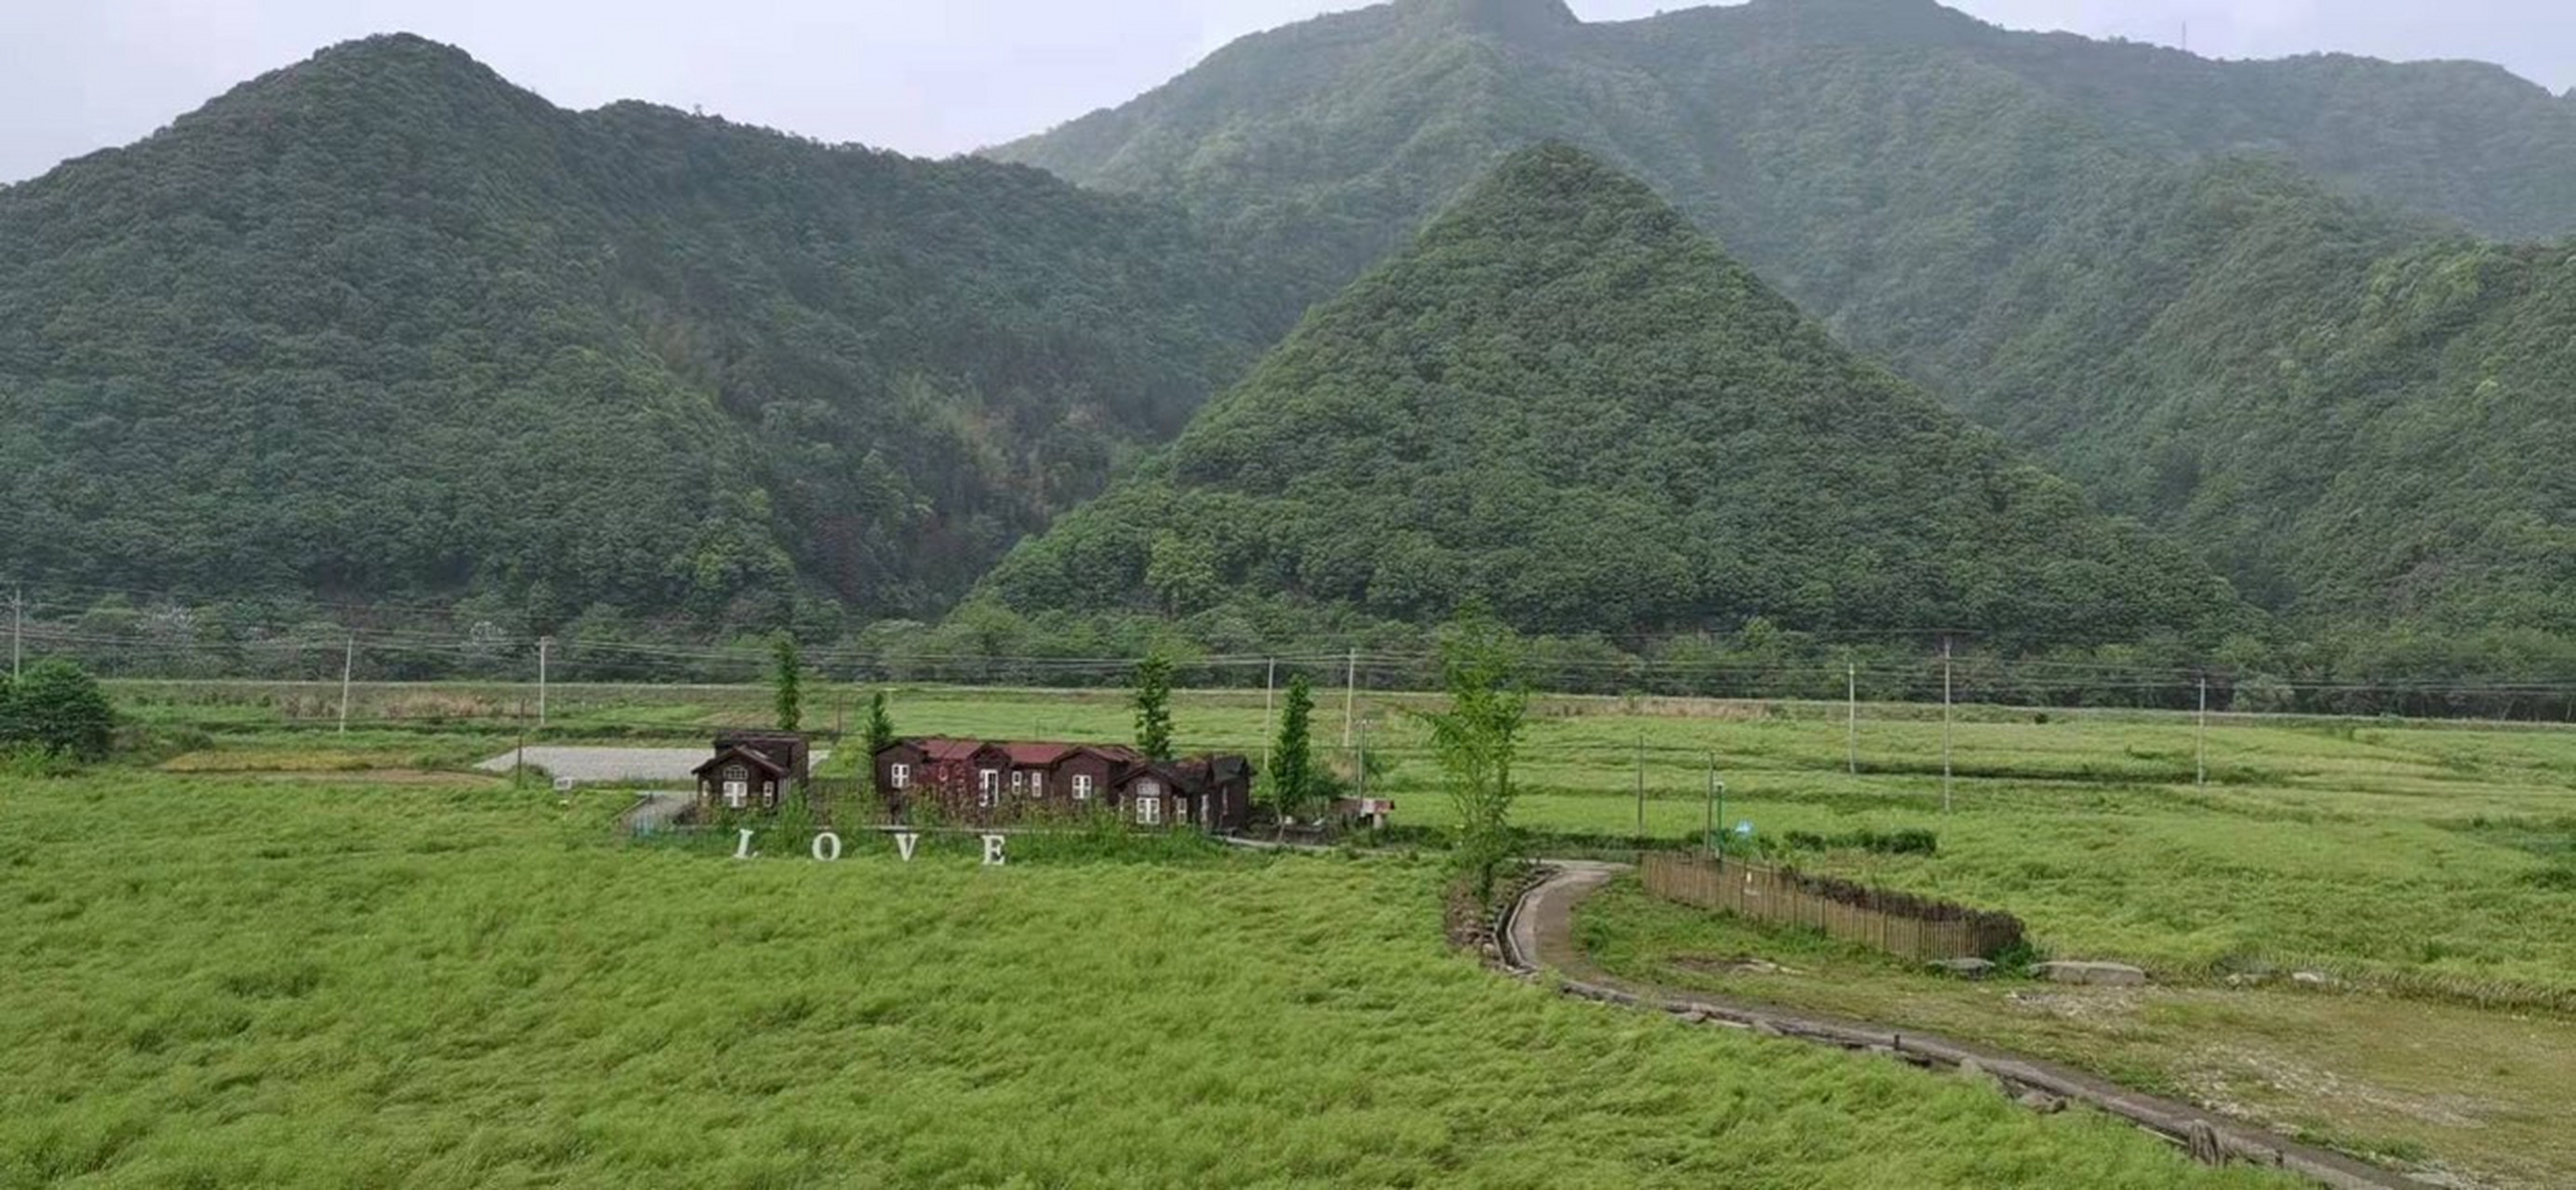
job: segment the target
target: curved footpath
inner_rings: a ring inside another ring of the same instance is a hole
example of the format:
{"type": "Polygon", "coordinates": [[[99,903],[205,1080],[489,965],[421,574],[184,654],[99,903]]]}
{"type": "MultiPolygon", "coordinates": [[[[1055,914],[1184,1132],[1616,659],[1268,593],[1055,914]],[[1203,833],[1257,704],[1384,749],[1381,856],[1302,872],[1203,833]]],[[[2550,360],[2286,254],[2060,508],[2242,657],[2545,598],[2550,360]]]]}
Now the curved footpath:
{"type": "Polygon", "coordinates": [[[2133,1091],[2060,1065],[1925,1033],[1901,1032],[1892,1026],[1805,1014],[1743,1001],[1636,986],[1601,973],[1573,940],[1572,917],[1575,906],[1630,866],[1578,861],[1538,861],[1551,872],[1508,907],[1495,935],[1504,963],[1526,979],[1554,971],[1565,994],[1601,1002],[1666,1011],[1691,1022],[1728,1026],[1883,1054],[1926,1067],[1976,1071],[1993,1077],[2011,1094],[2086,1103],[2178,1143],[2199,1160],[2213,1164],[2234,1161],[2286,1169],[2340,1190],[2424,1190],[2429,1184],[2174,1101],[2133,1091]]]}

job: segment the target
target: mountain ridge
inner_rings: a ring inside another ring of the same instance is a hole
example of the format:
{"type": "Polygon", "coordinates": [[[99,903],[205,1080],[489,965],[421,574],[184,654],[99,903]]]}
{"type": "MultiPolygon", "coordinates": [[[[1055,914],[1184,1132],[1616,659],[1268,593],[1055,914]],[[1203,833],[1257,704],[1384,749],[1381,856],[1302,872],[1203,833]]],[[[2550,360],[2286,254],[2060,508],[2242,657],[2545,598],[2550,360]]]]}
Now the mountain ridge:
{"type": "Polygon", "coordinates": [[[1382,621],[1434,623],[1468,602],[1484,602],[1524,631],[1560,636],[1729,630],[1757,616],[1795,632],[1941,622],[2025,647],[2090,644],[2162,633],[2217,640],[2259,619],[2172,544],[2091,510],[2080,494],[1878,367],[1854,357],[1641,184],[1573,148],[1552,143],[1513,154],[1401,251],[1315,311],[1239,385],[1208,405],[1171,446],[1004,560],[981,590],[1017,613],[1336,623],[1348,609],[1382,621]]]}
{"type": "Polygon", "coordinates": [[[2490,67],[2397,66],[2327,58],[2217,64],[2169,50],[2009,32],[1933,7],[1934,37],[1858,18],[1869,5],[1775,4],[1685,10],[1636,21],[1588,24],[1565,46],[1510,48],[1469,36],[1372,58],[1350,38],[1382,9],[1236,48],[1060,140],[1054,133],[1003,152],[1097,186],[1171,193],[1239,240],[1263,244],[1319,292],[1373,260],[1499,155],[1534,140],[1567,139],[1647,179],[1836,335],[2031,448],[2110,507],[2184,536],[2270,608],[2319,625],[2438,626],[2457,633],[2576,628],[2551,608],[2576,595],[2548,545],[2568,514],[2549,505],[2555,455],[2503,447],[2513,436],[2560,442],[2566,393],[2546,380],[2566,351],[2532,329],[2554,302],[2546,280],[2515,306],[2469,295],[2426,301],[2455,313],[2426,321],[2396,302],[2353,301],[2401,273],[2418,295],[2480,272],[2486,249],[2444,221],[2576,228],[2576,125],[2547,93],[2490,67]],[[2394,468],[2398,434],[2425,409],[2468,404],[2498,370],[2523,378],[2495,441],[2446,455],[2456,506],[2544,528],[2509,558],[2436,506],[2392,507],[2368,494],[2401,489],[2404,475],[2340,476],[2320,460],[2394,468]],[[1272,80],[1257,106],[1229,98],[1244,79],[1272,80]],[[2373,557],[2420,559],[2401,585],[2373,557]],[[2476,345],[2510,337],[2517,355],[2479,358],[2476,345]]]}
{"type": "Polygon", "coordinates": [[[1288,321],[1294,306],[1176,211],[1141,198],[1084,193],[1036,170],[982,161],[924,162],[626,103],[578,113],[556,108],[452,48],[397,35],[338,46],[239,86],[131,148],[85,158],[0,192],[0,419],[33,430],[0,445],[0,546],[28,572],[89,585],[510,600],[561,618],[596,603],[757,623],[840,604],[877,615],[938,612],[1018,536],[1097,488],[1121,456],[1168,433],[1288,321]],[[176,484],[186,499],[156,509],[146,490],[176,484]]]}

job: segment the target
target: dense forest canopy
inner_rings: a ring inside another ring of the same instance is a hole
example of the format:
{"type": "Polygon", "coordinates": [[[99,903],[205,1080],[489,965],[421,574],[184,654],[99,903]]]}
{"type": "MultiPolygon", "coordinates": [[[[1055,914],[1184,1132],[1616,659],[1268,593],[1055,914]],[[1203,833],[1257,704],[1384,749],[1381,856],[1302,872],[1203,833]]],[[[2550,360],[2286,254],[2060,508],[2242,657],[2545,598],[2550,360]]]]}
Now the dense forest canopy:
{"type": "Polygon", "coordinates": [[[1577,23],[1557,0],[1402,0],[1246,38],[1138,101],[994,152],[1103,187],[1174,195],[1325,292],[1385,253],[1503,154],[1537,139],[1563,138],[1642,176],[1836,334],[2020,441],[2109,506],[2176,533],[2260,603],[2312,628],[2496,633],[2576,631],[2568,493],[2576,476],[2576,322],[2568,321],[2570,245],[2500,249],[2454,228],[2530,237],[2576,231],[2576,105],[2487,65],[2398,65],[2334,56],[2222,64],[2159,48],[2003,31],[1923,0],[1763,0],[1610,24],[1577,23]]]}
{"type": "Polygon", "coordinates": [[[2172,543],[2094,511],[2078,492],[1884,370],[1855,358],[1645,188],[1574,149],[1553,144],[1515,154],[1395,258],[1316,311],[1238,387],[1204,410],[1174,445],[1006,560],[986,589],[1020,614],[1264,617],[1283,605],[1325,624],[1345,608],[1382,620],[1428,624],[1480,603],[1523,631],[1560,636],[1731,632],[1752,618],[1811,633],[1898,626],[1962,629],[2002,648],[2086,645],[2172,635],[2214,646],[2257,620],[2225,584],[2172,543]]]}
{"type": "Polygon", "coordinates": [[[298,592],[350,599],[491,597],[528,607],[541,627],[596,605],[746,624],[784,621],[800,603],[886,614],[941,611],[1021,535],[1098,489],[1126,454],[1168,436],[1295,316],[1292,302],[1173,210],[1139,199],[1084,193],[1035,170],[971,160],[936,163],[815,143],[635,103],[571,114],[511,86],[460,53],[413,37],[346,44],[239,88],[135,147],[86,157],[0,194],[0,526],[7,577],[216,595],[298,592]]]}
{"type": "Polygon", "coordinates": [[[1420,625],[1472,598],[1496,604],[1597,684],[1705,692],[1712,657],[1778,677],[1792,656],[1832,681],[1859,640],[1910,666],[1937,629],[2097,674],[2215,668],[2334,689],[2407,689],[2391,708],[2442,682],[2513,687],[2487,711],[2534,714],[2576,668],[2576,243],[2576,118],[2576,103],[2478,63],[2391,64],[2326,54],[2259,64],[1994,28],[1925,0],[1766,0],[1587,25],[1558,0],[1402,0],[1246,37],[1153,93],[971,161],[921,162],[629,103],[569,113],[418,37],[374,37],[248,83],[141,143],[0,190],[0,580],[30,581],[31,624],[123,672],[334,674],[358,625],[384,674],[515,673],[549,632],[595,677],[731,673],[725,637],[785,626],[853,657],[975,657],[948,677],[1048,680],[1048,658],[1121,656],[1177,632],[1212,650],[1418,646],[1420,625]],[[1535,183],[1523,219],[1483,192],[1415,240],[1499,164],[1546,141],[1578,147],[1608,206],[1572,211],[1535,183]],[[1498,281],[1549,294],[1555,323],[1494,298],[1498,281]],[[1311,302],[1333,302],[1244,380],[1311,302]]]}

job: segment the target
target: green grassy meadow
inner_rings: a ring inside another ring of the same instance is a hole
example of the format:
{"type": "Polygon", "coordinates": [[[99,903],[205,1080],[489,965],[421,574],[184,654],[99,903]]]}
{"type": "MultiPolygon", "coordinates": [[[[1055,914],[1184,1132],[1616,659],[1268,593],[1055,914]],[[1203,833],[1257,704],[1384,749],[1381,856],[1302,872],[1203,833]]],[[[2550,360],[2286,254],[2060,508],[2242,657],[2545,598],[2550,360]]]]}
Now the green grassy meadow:
{"type": "MultiPolygon", "coordinates": [[[[2051,954],[2136,962],[2171,980],[2208,981],[2246,970],[2313,970],[2394,990],[2497,1006],[2576,1011],[2576,730],[2487,724],[2219,717],[2206,735],[2208,785],[2197,784],[2199,739],[2189,716],[2103,711],[2034,713],[1970,707],[1949,733],[1954,781],[1944,807],[1938,707],[1863,706],[1856,774],[1847,771],[1851,744],[1840,705],[1561,698],[1539,701],[1523,750],[1519,820],[1535,831],[1695,840],[1707,819],[1710,763],[1726,785],[1725,818],[1753,822],[1758,836],[1920,828],[1939,835],[1937,856],[1823,852],[1794,857],[1802,866],[2017,913],[2051,954]]],[[[336,686],[136,684],[118,692],[137,719],[207,733],[207,748],[181,767],[450,767],[508,750],[522,687],[361,686],[349,736],[331,732],[336,686]]],[[[713,727],[762,723],[769,694],[754,687],[557,687],[541,742],[701,742],[713,727]]],[[[1126,739],[1132,730],[1121,692],[928,689],[895,692],[899,731],[1018,738],[1126,739]]],[[[1445,826],[1449,811],[1405,697],[1360,694],[1350,737],[1393,763],[1371,790],[1397,799],[1399,822],[1445,826]]],[[[1182,747],[1261,751],[1264,706],[1257,692],[1183,692],[1176,719],[1182,747]]],[[[823,686],[807,697],[809,728],[859,723],[864,691],[823,686]]],[[[1342,700],[1329,690],[1318,696],[1316,739],[1329,748],[1342,741],[1342,700]]],[[[829,767],[853,770],[859,758],[846,748],[829,767]]]]}
{"type": "MultiPolygon", "coordinates": [[[[1711,816],[1710,764],[1727,785],[1722,820],[1754,823],[1758,839],[1865,829],[1933,831],[1935,855],[1881,855],[1861,850],[1796,850],[1783,858],[1812,869],[2005,910],[2053,957],[2117,959],[2149,968],[2154,992],[2121,998],[1995,999],[2036,985],[1944,985],[1870,957],[1832,960],[1614,887],[1585,921],[1603,964],[1629,976],[1913,1023],[2034,1050],[2354,1151],[2433,1169],[2466,1169],[2502,1185],[2553,1185],[2576,1169],[2551,1120],[2576,1080],[2576,734],[2566,728],[2396,721],[1962,709],[1947,733],[1954,776],[1945,807],[1938,708],[1863,706],[1855,774],[1841,705],[1551,698],[1536,703],[1519,773],[1535,852],[1611,845],[1637,832],[1676,847],[1694,843],[1711,816]],[[1776,951],[1827,975],[1747,983],[1702,958],[1776,951]]],[[[431,833],[454,840],[402,858],[413,878],[463,903],[420,904],[405,929],[472,913],[539,914],[509,919],[563,940],[566,971],[598,942],[555,902],[604,906],[617,937],[643,949],[615,972],[670,945],[654,924],[679,917],[709,946],[698,966],[726,990],[698,1009],[751,1019],[749,1036],[810,1031],[829,995],[771,1026],[734,968],[769,969],[769,953],[733,952],[734,932],[801,938],[788,954],[837,955],[868,979],[980,981],[1055,991],[1069,976],[1004,955],[1055,944],[908,934],[865,944],[904,957],[905,972],[879,974],[829,913],[846,892],[850,915],[960,912],[938,906],[1036,882],[1064,882],[1014,912],[1049,920],[1076,905],[1102,954],[1160,956],[1118,970],[1149,1001],[1151,982],[1191,966],[1164,935],[1231,939],[1222,992],[1188,984],[1170,995],[1209,998],[1205,1027],[1236,1038],[1232,1021],[1284,996],[1321,995],[1270,967],[1388,971],[1382,993],[1461,1014],[1667,1038],[1655,1024],[1524,1000],[1438,953],[1437,859],[1033,866],[1001,879],[853,859],[842,871],[809,872],[794,862],[736,868],[709,856],[609,844],[606,807],[624,795],[601,790],[563,811],[539,793],[457,773],[520,738],[519,687],[362,686],[337,733],[337,687],[123,683],[119,702],[146,733],[164,741],[159,770],[117,783],[106,801],[124,808],[81,829],[178,833],[182,852],[218,849],[214,837],[256,855],[304,832],[401,837],[440,819],[474,823],[431,833]],[[1310,961],[1237,917],[1307,932],[1334,957],[1310,961]],[[711,890],[753,886],[806,912],[785,917],[711,890]],[[1227,888],[1222,913],[1190,894],[1202,881],[1227,888]],[[200,801],[229,808],[184,828],[200,801]],[[974,975],[934,957],[1000,965],[974,975]],[[460,872],[491,864],[490,887],[460,872]]],[[[557,687],[538,743],[698,743],[717,727],[761,724],[768,693],[749,687],[557,687]]],[[[893,713],[905,734],[1125,739],[1130,714],[1119,692],[898,689],[893,713]]],[[[1510,1180],[1456,1146],[1396,1149],[1389,1163],[1306,1168],[1288,1142],[1222,1145],[1232,1163],[1209,1169],[1132,1157],[1143,1182],[1510,1180]]],[[[1449,817],[1436,774],[1406,708],[1414,699],[1361,692],[1351,737],[1385,761],[1371,791],[1395,797],[1398,823],[1443,828],[1449,817]]],[[[1181,744],[1259,753],[1263,697],[1257,692],[1184,692],[1177,707],[1181,744]]],[[[1671,1164],[1566,1140],[1573,1170],[1609,1182],[1708,1166],[1735,1143],[1672,1142],[1671,1164]]],[[[1406,1027],[1422,1044],[1354,1040],[1375,1028],[1327,1013],[1310,1027],[1374,1054],[1372,1072],[1446,1060],[1461,1025],[1406,1027]]],[[[1136,1054],[1159,1070],[1294,1069],[1282,1050],[1136,1054]]],[[[1780,1166],[1830,1182],[1905,1182],[1857,1158],[1805,1158],[1780,1166]]],[[[33,806],[98,801],[97,785],[27,782],[10,790],[13,817],[33,806]]],[[[864,691],[826,686],[808,694],[807,723],[857,725],[864,691]]],[[[1119,1180],[1119,1167],[1051,1154],[1035,1182],[1119,1180]]],[[[1587,1078],[1560,1057],[1477,1059],[1529,1079],[1587,1078]]],[[[1648,1131],[1706,1129],[1681,1101],[1645,1094],[1648,1131]]],[[[1477,1106],[1453,1106],[1490,1122],[1513,1079],[1455,1090],[1477,1106]]],[[[1316,737],[1337,748],[1342,700],[1319,697],[1316,737]]],[[[550,991],[557,966],[523,955],[509,970],[550,991]]],[[[535,1026],[557,1023],[502,991],[477,993],[535,1026]]],[[[580,990],[639,1000],[621,976],[583,976],[580,990]]],[[[656,984],[654,1011],[677,1016],[688,995],[656,984]]],[[[999,1180],[997,1165],[967,1165],[960,1182],[999,1180]]],[[[2016,1171],[1958,1171],[1956,1180],[2016,1180],[2016,1171]]],[[[228,946],[199,959],[217,970],[237,957],[228,946]]],[[[288,869],[247,863],[243,881],[288,869]]]]}
{"type": "Polygon", "coordinates": [[[2281,1184],[2253,1171],[2196,1169],[2156,1140],[2089,1113],[2034,1116],[1983,1087],[1875,1060],[1582,1004],[1491,974],[1445,947],[1437,859],[1270,857],[1171,847],[1035,855],[998,870],[948,848],[906,865],[862,842],[838,865],[783,858],[736,862],[696,847],[625,844],[606,829],[621,794],[515,791],[504,781],[442,785],[351,776],[176,774],[103,769],[81,777],[0,779],[0,1186],[1609,1185],[2148,1186],[2281,1184]]]}

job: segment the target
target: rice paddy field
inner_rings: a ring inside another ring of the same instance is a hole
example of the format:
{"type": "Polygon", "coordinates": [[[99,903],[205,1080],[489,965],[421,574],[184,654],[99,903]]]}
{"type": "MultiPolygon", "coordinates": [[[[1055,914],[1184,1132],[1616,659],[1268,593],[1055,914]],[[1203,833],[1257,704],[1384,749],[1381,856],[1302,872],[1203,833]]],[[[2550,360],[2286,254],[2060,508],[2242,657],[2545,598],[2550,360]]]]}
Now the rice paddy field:
{"type": "MultiPolygon", "coordinates": [[[[359,686],[340,733],[336,686],[120,684],[119,705],[159,743],[151,766],[0,780],[0,959],[0,1184],[1349,1184],[2164,1185],[2255,1182],[2255,1174],[2186,1167],[2155,1141],[2083,1114],[2032,1117],[1991,1092],[1883,1062],[1625,1016],[1498,978],[1444,948],[1436,838],[1415,856],[1274,859],[1152,849],[1069,851],[984,871],[965,853],[906,866],[861,846],[835,866],[620,843],[607,826],[626,792],[552,793],[459,771],[518,742],[672,744],[764,718],[759,688],[556,687],[540,730],[519,687],[359,686]]],[[[1533,849],[1597,849],[1634,834],[1685,847],[1709,820],[1752,823],[1756,839],[1924,829],[1939,840],[1929,856],[1826,847],[1785,853],[1800,866],[2016,913],[2048,955],[2135,962],[2157,978],[2145,994],[1940,981],[1812,938],[1757,931],[1613,886],[1577,922],[1597,961],[1622,976],[1899,1021],[2052,1056],[2466,1186],[2576,1183],[2563,1107],[2576,1073],[2576,732],[2525,725],[2266,719],[2024,711],[1861,706],[1856,741],[1841,706],[1554,698],[1537,705],[1521,768],[1533,849]]],[[[1130,728],[1118,693],[904,689],[893,703],[903,733],[1120,740],[1130,728]]],[[[1403,824],[1442,828],[1447,811],[1403,698],[1360,692],[1348,725],[1403,824]]],[[[1260,752],[1261,692],[1185,692],[1177,709],[1182,745],[1260,752]]],[[[808,727],[858,723],[860,691],[809,690],[808,727]]],[[[1342,699],[1323,694],[1315,736],[1341,744],[1342,699]]]]}

